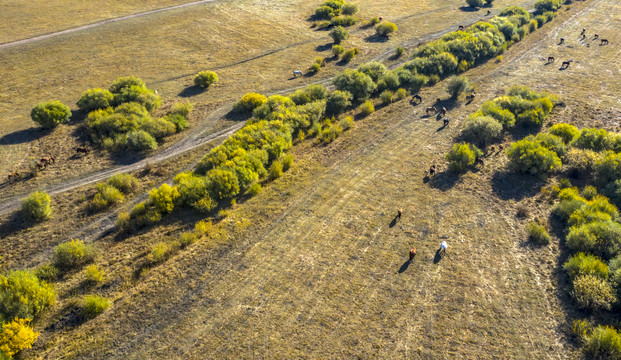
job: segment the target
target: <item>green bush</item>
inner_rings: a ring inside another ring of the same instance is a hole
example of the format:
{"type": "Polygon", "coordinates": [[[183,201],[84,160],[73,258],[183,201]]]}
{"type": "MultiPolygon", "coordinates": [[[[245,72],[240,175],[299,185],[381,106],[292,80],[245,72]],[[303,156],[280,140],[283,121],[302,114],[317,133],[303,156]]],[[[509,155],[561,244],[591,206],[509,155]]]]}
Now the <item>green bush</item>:
{"type": "Polygon", "coordinates": [[[94,88],[86,91],[82,94],[80,98],[77,102],[77,106],[84,112],[87,113],[93,110],[99,109],[103,109],[113,105],[114,96],[110,91],[99,88],[94,88]]]}
{"type": "Polygon", "coordinates": [[[405,89],[401,88],[395,92],[395,97],[399,100],[405,99],[407,96],[407,91],[405,89]]]}
{"type": "Polygon", "coordinates": [[[395,50],[395,57],[398,58],[402,56],[405,52],[405,49],[402,47],[398,46],[395,50]]]}
{"type": "Polygon", "coordinates": [[[529,16],[529,12],[525,9],[521,7],[517,6],[511,6],[502,10],[499,14],[499,16],[504,17],[508,17],[517,15],[528,16],[529,16]]]}
{"type": "Polygon", "coordinates": [[[260,94],[251,92],[244,95],[238,102],[234,104],[234,110],[238,112],[251,112],[255,109],[262,105],[267,101],[267,96],[260,94]]]}
{"type": "Polygon", "coordinates": [[[572,125],[563,123],[559,123],[552,126],[548,131],[551,134],[558,136],[562,138],[565,144],[569,144],[571,142],[580,135],[580,131],[576,127],[572,125]]]}
{"type": "Polygon", "coordinates": [[[280,160],[283,166],[283,171],[288,171],[293,164],[294,160],[294,159],[293,155],[289,154],[285,154],[287,155],[283,155],[280,160]]]}
{"type": "Polygon", "coordinates": [[[621,224],[610,220],[599,220],[577,226],[570,227],[568,235],[566,237],[566,243],[568,247],[574,251],[588,252],[608,258],[612,258],[621,251],[621,224]]]}
{"type": "Polygon", "coordinates": [[[35,269],[34,273],[40,280],[48,282],[52,282],[57,280],[60,274],[59,270],[53,265],[49,263],[47,264],[42,265],[35,269]]]}
{"type": "Polygon", "coordinates": [[[541,15],[537,15],[536,17],[535,15],[535,21],[537,22],[537,26],[540,28],[542,26],[547,22],[547,18],[545,16],[541,15]]]}
{"type": "Polygon", "coordinates": [[[597,175],[598,179],[602,184],[606,184],[621,178],[621,153],[607,152],[597,166],[597,175]]]}
{"type": "Polygon", "coordinates": [[[339,121],[338,126],[340,126],[343,130],[347,130],[353,127],[354,121],[353,123],[353,119],[351,116],[347,116],[339,121]]]}
{"type": "Polygon", "coordinates": [[[587,355],[594,359],[621,359],[621,336],[613,327],[607,326],[597,326],[587,338],[585,349],[587,355]]]}
{"type": "Polygon", "coordinates": [[[580,193],[581,196],[588,200],[593,200],[598,193],[596,188],[593,186],[588,185],[590,186],[585,186],[581,192],[580,193]]]}
{"type": "Polygon", "coordinates": [[[323,143],[330,143],[334,141],[341,134],[343,130],[340,126],[339,124],[332,124],[332,123],[328,121],[322,130],[318,137],[318,140],[323,143]]]}
{"type": "Polygon", "coordinates": [[[509,166],[514,170],[539,176],[545,176],[556,171],[560,170],[562,165],[561,161],[554,151],[548,149],[538,142],[524,139],[511,144],[510,149],[506,152],[509,159],[509,166]]]}
{"type": "Polygon", "coordinates": [[[358,71],[367,75],[371,78],[373,82],[377,82],[386,72],[387,70],[386,66],[379,62],[375,61],[370,62],[359,66],[358,71]]]}
{"type": "Polygon", "coordinates": [[[584,150],[580,149],[570,148],[566,154],[565,159],[569,169],[574,177],[582,176],[586,176],[594,173],[597,168],[600,161],[600,156],[598,153],[591,150],[584,150]]]}
{"type": "Polygon", "coordinates": [[[502,124],[490,116],[479,116],[469,119],[462,133],[462,136],[474,143],[486,145],[491,141],[498,139],[501,136],[503,128],[502,124]]]}
{"type": "Polygon", "coordinates": [[[157,189],[152,189],[149,193],[149,199],[158,210],[159,212],[164,214],[172,212],[180,197],[180,194],[177,188],[164,183],[157,189]]]}
{"type": "Polygon", "coordinates": [[[336,26],[341,26],[348,27],[353,25],[357,23],[357,19],[355,17],[351,16],[336,16],[332,18],[331,23],[336,26]]]}
{"type": "Polygon", "coordinates": [[[565,263],[563,267],[571,278],[582,275],[592,275],[597,276],[603,279],[608,279],[609,273],[609,267],[597,257],[593,255],[580,252],[572,257],[565,263]]]}
{"type": "Polygon", "coordinates": [[[556,11],[561,5],[559,0],[540,0],[535,3],[535,9],[537,13],[541,14],[548,11],[556,11]]]}
{"type": "Polygon", "coordinates": [[[559,158],[564,158],[564,156],[567,151],[567,147],[561,138],[555,135],[548,133],[540,133],[535,136],[530,135],[526,139],[537,142],[546,148],[555,152],[559,158]]]}
{"type": "Polygon", "coordinates": [[[107,184],[101,183],[96,186],[97,191],[92,200],[90,204],[91,210],[95,211],[99,211],[104,209],[115,204],[123,201],[124,197],[122,193],[115,187],[107,184]]]}
{"type": "Polygon", "coordinates": [[[174,128],[175,132],[179,132],[188,128],[189,124],[187,118],[181,115],[175,114],[170,114],[161,118],[162,121],[168,122],[174,125],[174,128]]]}
{"type": "Polygon", "coordinates": [[[610,310],[612,304],[617,300],[610,283],[594,275],[579,275],[573,279],[573,290],[572,295],[579,307],[595,310],[603,309],[610,310]]]}
{"type": "Polygon", "coordinates": [[[268,172],[270,180],[274,180],[278,178],[282,175],[283,171],[283,165],[279,160],[275,160],[270,167],[268,172]]]}
{"type": "Polygon", "coordinates": [[[139,130],[144,130],[154,138],[158,140],[171,135],[177,132],[177,128],[175,124],[171,122],[167,121],[167,118],[151,118],[146,120],[139,126],[139,130]]]}
{"type": "Polygon", "coordinates": [[[485,3],[484,0],[466,0],[466,2],[470,7],[474,8],[483,7],[485,3]]]}
{"type": "Polygon", "coordinates": [[[344,40],[346,40],[349,36],[349,32],[341,26],[336,26],[329,34],[332,39],[333,39],[334,43],[335,44],[339,44],[344,40]]]}
{"type": "Polygon", "coordinates": [[[131,215],[127,212],[119,212],[115,225],[119,230],[123,232],[128,230],[130,225],[131,215]]]}
{"type": "Polygon", "coordinates": [[[261,192],[262,188],[260,184],[258,183],[254,183],[248,188],[247,192],[251,197],[255,196],[261,192]]]}
{"type": "Polygon", "coordinates": [[[348,3],[346,4],[344,4],[341,8],[341,13],[345,15],[352,15],[358,12],[359,10],[358,6],[356,4],[348,3]]]}
{"type": "Polygon", "coordinates": [[[474,164],[475,160],[479,157],[483,155],[482,151],[475,146],[468,143],[455,143],[450,151],[445,155],[445,159],[449,162],[449,171],[455,172],[457,173],[465,171],[468,167],[474,164]]]}
{"type": "Polygon", "coordinates": [[[345,52],[345,48],[343,46],[336,44],[334,44],[331,49],[331,51],[333,55],[333,57],[337,58],[342,54],[345,52]]]}
{"type": "Polygon", "coordinates": [[[212,169],[207,172],[207,177],[211,184],[211,194],[214,199],[220,199],[231,198],[239,193],[240,189],[237,177],[235,173],[231,171],[223,169],[212,169]]]}
{"type": "Polygon", "coordinates": [[[33,272],[20,270],[16,270],[9,273],[0,275],[0,322],[8,322],[16,318],[36,319],[40,313],[54,304],[56,295],[52,286],[38,279],[33,272]]]}
{"type": "Polygon", "coordinates": [[[529,32],[533,32],[538,28],[539,24],[537,20],[534,19],[529,22],[528,29],[529,32]]]}
{"type": "Polygon", "coordinates": [[[42,127],[48,129],[54,128],[62,123],[67,123],[71,116],[71,111],[69,107],[58,101],[53,100],[53,101],[39,103],[31,110],[31,119],[42,127]]]}
{"type": "Polygon", "coordinates": [[[547,232],[545,226],[540,224],[536,222],[530,222],[527,227],[527,230],[529,235],[529,239],[537,244],[542,245],[547,245],[550,243],[551,239],[550,235],[547,232]]]}
{"type": "Polygon", "coordinates": [[[186,119],[188,119],[191,112],[192,112],[193,108],[193,104],[188,100],[186,100],[188,101],[175,103],[169,112],[169,115],[177,115],[181,116],[186,119]]]}
{"type": "Polygon", "coordinates": [[[78,268],[93,261],[95,257],[94,251],[91,245],[86,244],[81,240],[73,239],[68,242],[63,243],[55,247],[53,263],[59,269],[63,271],[78,268]]]}
{"type": "Polygon", "coordinates": [[[50,206],[51,202],[51,197],[45,192],[41,191],[37,191],[30,194],[22,200],[22,205],[21,209],[23,214],[28,218],[33,220],[38,221],[44,220],[50,217],[52,211],[50,206]]]}
{"type": "Polygon", "coordinates": [[[314,17],[317,19],[331,19],[334,15],[335,17],[334,9],[328,6],[320,6],[315,10],[314,17]]]}
{"type": "Polygon", "coordinates": [[[303,105],[317,101],[326,99],[328,95],[328,92],[324,86],[319,84],[313,84],[305,87],[306,88],[296,90],[290,97],[293,102],[297,105],[303,105]]]}
{"type": "Polygon", "coordinates": [[[367,25],[370,26],[376,25],[376,24],[380,23],[380,19],[378,17],[374,17],[369,20],[367,25]]]}
{"type": "Polygon", "coordinates": [[[218,77],[216,73],[212,71],[203,71],[199,73],[194,77],[193,81],[195,86],[203,88],[206,88],[215,83],[219,81],[218,77]]]}
{"type": "Polygon", "coordinates": [[[95,295],[85,295],[82,301],[82,316],[87,319],[92,319],[102,313],[111,305],[109,300],[104,297],[102,297],[95,295]]]}
{"type": "Polygon", "coordinates": [[[159,242],[152,247],[148,257],[150,262],[154,264],[160,263],[167,259],[171,253],[172,250],[170,245],[164,242],[159,242]]]}
{"type": "Polygon", "coordinates": [[[378,24],[375,28],[377,35],[387,37],[398,29],[395,23],[385,22],[384,23],[378,24]]]}
{"type": "MultiPolygon", "coordinates": [[[[145,226],[152,225],[162,220],[162,215],[154,205],[144,201],[143,202],[136,204],[130,213],[130,218],[133,219],[133,223],[131,225],[139,228],[145,226]]],[[[119,215],[119,221],[120,219],[120,213],[119,215]]]]}
{"type": "Polygon", "coordinates": [[[149,111],[157,109],[161,104],[161,99],[155,92],[144,87],[133,85],[135,86],[125,87],[120,89],[119,92],[114,93],[114,105],[120,105],[126,103],[134,102],[142,105],[149,111]]]}
{"type": "Polygon", "coordinates": [[[333,83],[338,90],[347,91],[353,95],[354,99],[366,99],[375,91],[376,85],[369,76],[356,70],[347,69],[333,78],[333,83]]]}
{"type": "Polygon", "coordinates": [[[109,91],[114,94],[120,93],[122,90],[134,86],[141,88],[146,88],[146,84],[140,79],[133,76],[129,76],[125,77],[121,77],[117,78],[110,87],[109,91]]]}
{"type": "Polygon", "coordinates": [[[321,71],[321,65],[318,63],[314,63],[309,67],[308,72],[311,74],[315,74],[321,71]]]}
{"type": "Polygon", "coordinates": [[[384,90],[380,95],[380,100],[382,105],[389,105],[391,102],[392,104],[393,93],[389,90],[384,90]]]}
{"type": "Polygon", "coordinates": [[[192,244],[197,241],[197,236],[195,233],[189,232],[185,232],[180,234],[179,240],[179,244],[181,248],[184,248],[192,244]]]}
{"type": "Polygon", "coordinates": [[[92,284],[96,284],[101,282],[102,280],[103,282],[104,275],[104,271],[102,270],[97,266],[93,264],[86,267],[86,281],[92,284]]]}
{"type": "Polygon", "coordinates": [[[138,184],[138,180],[133,176],[129,174],[117,173],[108,179],[107,184],[116,188],[125,194],[130,194],[137,190],[138,184]]]}
{"type": "Polygon", "coordinates": [[[362,104],[360,105],[359,109],[360,113],[364,116],[367,116],[374,112],[375,110],[373,102],[369,100],[367,100],[362,104]]]}
{"type": "Polygon", "coordinates": [[[312,27],[316,27],[319,29],[326,29],[332,26],[332,22],[329,20],[323,20],[319,21],[316,21],[314,22],[312,27]]]}
{"type": "Polygon", "coordinates": [[[127,138],[127,145],[131,150],[138,151],[145,151],[157,149],[158,145],[156,139],[151,135],[147,132],[143,130],[136,130],[128,133],[127,138]]]}
{"type": "Polygon", "coordinates": [[[326,115],[331,116],[339,115],[347,109],[351,104],[351,100],[353,99],[353,95],[349,91],[345,91],[335,90],[328,95],[326,102],[326,115]]]}
{"type": "Polygon", "coordinates": [[[359,49],[357,48],[353,48],[346,50],[344,54],[343,53],[342,61],[346,63],[349,63],[353,58],[353,57],[359,53],[359,49]]]}

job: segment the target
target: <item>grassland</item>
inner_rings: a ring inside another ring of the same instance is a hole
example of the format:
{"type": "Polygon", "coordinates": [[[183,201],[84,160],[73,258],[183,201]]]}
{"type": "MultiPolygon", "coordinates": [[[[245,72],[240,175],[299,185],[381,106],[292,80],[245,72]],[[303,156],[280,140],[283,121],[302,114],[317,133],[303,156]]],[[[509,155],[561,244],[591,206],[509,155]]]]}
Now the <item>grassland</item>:
{"type": "MultiPolygon", "coordinates": [[[[132,74],[142,78],[169,102],[188,99],[196,103],[197,112],[191,120],[195,126],[220,105],[231,103],[248,91],[271,93],[328,78],[341,70],[343,66],[330,65],[317,76],[291,79],[291,70],[308,66],[316,56],[329,57],[328,37],[326,31],[314,31],[307,20],[316,5],[308,2],[260,1],[241,0],[236,2],[211,3],[173,10],[128,20],[0,51],[0,71],[8,75],[0,85],[0,173],[4,179],[9,172],[27,170],[29,159],[52,155],[61,160],[37,179],[4,188],[3,196],[22,194],[47,184],[81,176],[115,164],[119,160],[98,152],[82,158],[74,158],[73,148],[88,139],[78,129],[78,120],[67,126],[61,126],[50,134],[37,130],[29,118],[30,109],[38,102],[57,99],[72,106],[86,88],[107,87],[116,77],[132,74]],[[204,93],[191,87],[193,74],[204,69],[216,70],[222,81],[204,93]]],[[[400,29],[389,42],[368,42],[374,29],[354,27],[355,34],[344,45],[361,47],[362,52],[350,65],[355,66],[404,44],[414,45],[422,37],[480,19],[483,11],[473,13],[460,11],[461,1],[453,0],[441,4],[422,2],[415,7],[408,1],[359,1],[361,18],[367,19],[378,14],[397,23],[400,29]]],[[[220,128],[228,123],[214,124],[213,128],[220,128]]],[[[510,2],[498,1],[497,8],[510,2]]],[[[180,137],[172,137],[172,143],[180,137]]]]}
{"type": "MultiPolygon", "coordinates": [[[[384,108],[362,120],[328,147],[314,146],[310,140],[293,149],[297,160],[293,168],[255,197],[237,205],[216,226],[209,239],[196,243],[161,265],[142,271],[150,246],[191,226],[197,215],[180,212],[155,229],[145,231],[120,242],[109,236],[95,242],[107,253],[97,261],[109,274],[105,284],[94,290],[114,300],[113,306],[98,318],[77,326],[66,321],[72,303],[82,294],[82,274],[73,274],[57,285],[60,304],[37,325],[46,329],[27,358],[253,358],[350,358],[575,358],[579,356],[567,333],[567,318],[574,310],[560,290],[565,282],[560,268],[562,250],[557,238],[549,248],[533,248],[526,243],[525,224],[534,217],[547,217],[550,205],[536,193],[542,182],[504,172],[504,156],[490,158],[482,169],[457,179],[442,172],[426,184],[423,171],[433,162],[440,163],[468,113],[514,84],[557,93],[566,104],[552,113],[550,121],[617,128],[619,116],[616,95],[621,84],[613,77],[619,73],[618,49],[610,33],[619,26],[614,10],[620,7],[612,0],[597,0],[577,4],[506,52],[501,63],[489,62],[465,74],[477,84],[477,101],[467,106],[460,102],[450,109],[451,125],[440,132],[440,123],[423,116],[424,105],[414,106],[405,100],[384,108]],[[611,39],[611,46],[587,46],[578,42],[581,27],[611,39]],[[575,60],[567,71],[543,65],[548,55],[575,60]],[[449,255],[435,263],[434,254],[442,238],[449,242],[449,255]],[[407,251],[417,245],[418,257],[406,267],[407,251]],[[525,220],[514,216],[521,205],[531,209],[525,220]],[[392,223],[398,206],[405,210],[403,220],[392,223]],[[565,37],[567,46],[557,47],[558,37],[565,37]]],[[[423,99],[446,98],[443,82],[422,92],[423,99]]]]}

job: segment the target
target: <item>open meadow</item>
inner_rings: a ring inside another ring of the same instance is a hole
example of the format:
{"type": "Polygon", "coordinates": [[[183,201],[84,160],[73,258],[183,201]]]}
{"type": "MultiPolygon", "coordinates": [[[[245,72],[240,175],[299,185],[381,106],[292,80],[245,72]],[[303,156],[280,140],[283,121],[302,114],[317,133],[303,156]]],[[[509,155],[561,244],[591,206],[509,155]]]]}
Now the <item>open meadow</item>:
{"type": "MultiPolygon", "coordinates": [[[[504,151],[483,157],[483,164],[459,176],[448,171],[445,156],[465,126],[467,117],[485,102],[506,94],[513,85],[558,95],[560,102],[551,112],[542,130],[559,123],[621,131],[621,39],[619,35],[621,5],[615,0],[588,0],[561,7],[556,17],[508,48],[504,53],[464,72],[477,91],[474,101],[448,99],[446,79],[420,90],[421,104],[411,101],[412,96],[381,107],[375,98],[375,111],[364,117],[355,110],[345,113],[356,117],[353,127],[328,144],[298,137],[290,151],[295,160],[291,168],[253,196],[242,195],[217,214],[205,215],[186,208],[165,216],[160,223],[131,233],[118,232],[113,225],[118,213],[147,198],[146,192],[188,169],[223,139],[212,139],[176,156],[132,172],[138,179],[138,188],[124,203],[102,212],[89,212],[88,201],[96,191],[92,183],[52,195],[54,213],[49,220],[30,226],[19,225],[14,211],[0,216],[0,271],[35,267],[49,261],[57,244],[77,237],[98,248],[94,264],[106,273],[100,284],[86,285],[86,269],[74,269],[55,280],[56,303],[33,324],[41,333],[33,348],[20,351],[21,359],[222,359],[226,358],[497,359],[579,359],[585,357],[571,329],[571,320],[585,317],[569,296],[570,281],[562,267],[568,256],[562,231],[554,228],[549,246],[535,246],[528,239],[526,225],[537,218],[550,226],[553,201],[540,190],[558,182],[510,172],[504,151]],[[156,262],[152,251],[159,242],[172,243],[202,219],[214,222],[202,238],[156,262]],[[78,319],[77,308],[82,296],[93,293],[107,297],[112,305],[93,320],[78,319]],[[448,125],[425,111],[438,97],[447,109],[448,125]],[[590,38],[594,32],[611,41],[607,47],[590,38]],[[449,244],[446,256],[437,253],[441,240],[449,244]],[[408,262],[408,250],[417,247],[415,260],[408,262]],[[429,178],[427,168],[437,164],[437,174],[429,178]],[[589,38],[581,41],[582,28],[587,29],[589,38]],[[568,69],[558,70],[563,61],[570,61],[568,69]],[[557,60],[546,65],[549,55],[557,60]]],[[[32,127],[28,114],[33,104],[53,97],[73,106],[83,89],[108,86],[117,76],[134,74],[158,91],[168,108],[175,101],[188,99],[196,104],[188,133],[175,135],[159,150],[165,152],[196,132],[209,134],[240,123],[240,118],[215,115],[248,92],[289,94],[297,87],[316,82],[329,85],[334,74],[376,58],[393,67],[407,59],[391,58],[395,46],[405,46],[407,58],[418,44],[481,18],[485,9],[474,12],[459,9],[463,1],[357,1],[362,19],[380,16],[395,22],[400,28],[388,41],[373,42],[373,29],[354,25],[345,47],[358,46],[361,52],[348,66],[329,62],[318,75],[292,78],[292,69],[306,70],[316,56],[330,57],[327,32],[310,29],[309,15],[320,2],[239,0],[209,3],[141,17],[27,45],[0,50],[0,69],[10,76],[0,84],[0,126],[0,175],[26,164],[30,156],[56,155],[60,163],[28,181],[5,185],[3,199],[128,163],[99,150],[72,161],[72,149],[83,142],[77,119],[46,134],[32,127]],[[191,87],[193,74],[204,69],[216,70],[221,81],[204,92],[191,87]]],[[[162,1],[111,5],[109,13],[96,17],[76,2],[70,8],[86,13],[71,26],[182,2],[162,1]]],[[[524,129],[505,135],[498,143],[505,146],[531,133],[524,129]]],[[[593,317],[616,326],[620,320],[614,313],[594,313],[593,317]]],[[[32,35],[65,27],[52,22],[28,30],[32,35]]],[[[492,9],[496,13],[513,2],[497,1],[492,9]]],[[[518,4],[529,9],[534,1],[518,4]]]]}

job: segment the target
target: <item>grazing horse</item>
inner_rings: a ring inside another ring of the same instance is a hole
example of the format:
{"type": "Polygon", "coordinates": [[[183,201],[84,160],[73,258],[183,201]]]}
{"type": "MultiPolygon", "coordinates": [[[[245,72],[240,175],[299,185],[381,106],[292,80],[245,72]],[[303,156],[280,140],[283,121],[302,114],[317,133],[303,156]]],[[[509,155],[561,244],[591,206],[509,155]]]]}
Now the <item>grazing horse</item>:
{"type": "Polygon", "coordinates": [[[399,219],[400,221],[402,214],[403,210],[400,208],[399,207],[398,212],[396,218],[397,219],[399,219]]]}
{"type": "Polygon", "coordinates": [[[583,28],[581,34],[579,35],[584,35],[586,31],[587,30],[583,28]]]}
{"type": "Polygon", "coordinates": [[[421,102],[422,104],[422,97],[419,95],[417,94],[413,96],[412,100],[415,101],[413,100],[418,100],[419,105],[421,102]]]}
{"type": "Polygon", "coordinates": [[[476,93],[474,91],[473,93],[467,96],[466,95],[466,99],[469,103],[473,101],[475,98],[476,93]]]}
{"type": "Polygon", "coordinates": [[[441,103],[441,99],[439,98],[436,99],[436,104],[437,104],[441,103]]]}
{"type": "Polygon", "coordinates": [[[599,38],[598,34],[594,34],[594,36],[593,40],[595,40],[599,38]]]}
{"type": "Polygon", "coordinates": [[[586,35],[582,35],[581,41],[584,41],[586,37],[586,35]]]}
{"type": "Polygon", "coordinates": [[[432,164],[429,169],[428,172],[429,176],[433,176],[434,175],[436,171],[436,167],[435,164],[432,164]]]}
{"type": "Polygon", "coordinates": [[[8,181],[9,183],[18,178],[19,178],[20,174],[18,172],[14,171],[9,174],[8,175],[8,181]]]}
{"type": "Polygon", "coordinates": [[[445,254],[448,246],[446,242],[447,241],[442,241],[440,246],[439,253],[440,254],[442,255],[445,254]]]}
{"type": "Polygon", "coordinates": [[[555,60],[555,58],[551,56],[549,56],[547,60],[547,64],[553,63],[555,60]]]}
{"type": "Polygon", "coordinates": [[[561,68],[559,69],[562,70],[567,69],[569,67],[570,63],[570,61],[564,61],[562,64],[561,68]]]}
{"type": "Polygon", "coordinates": [[[294,70],[293,73],[294,77],[301,76],[303,75],[302,71],[300,70],[294,70]]]}
{"type": "Polygon", "coordinates": [[[449,125],[450,119],[449,117],[445,117],[443,121],[443,126],[445,127],[449,125]]]}
{"type": "Polygon", "coordinates": [[[431,107],[426,108],[426,113],[428,116],[430,112],[433,114],[435,114],[439,111],[434,107],[433,106],[431,107]]]}
{"type": "Polygon", "coordinates": [[[409,261],[412,261],[416,255],[417,254],[416,247],[412,248],[409,252],[409,261]]]}
{"type": "Polygon", "coordinates": [[[47,165],[48,164],[42,161],[37,161],[35,164],[36,168],[41,171],[45,169],[47,165]]]}
{"type": "Polygon", "coordinates": [[[444,107],[443,106],[439,113],[440,116],[445,116],[447,112],[447,109],[444,107]]]}
{"type": "Polygon", "coordinates": [[[486,16],[489,16],[491,14],[491,10],[487,10],[486,16]]]}
{"type": "Polygon", "coordinates": [[[484,165],[484,163],[482,159],[480,158],[476,158],[474,163],[476,167],[476,165],[481,165],[482,168],[484,165]]]}
{"type": "Polygon", "coordinates": [[[564,38],[560,38],[560,40],[558,44],[559,45],[560,45],[564,43],[564,38]]]}
{"type": "Polygon", "coordinates": [[[81,146],[79,146],[76,148],[76,152],[79,154],[81,153],[85,154],[88,154],[90,152],[90,148],[81,146]]]}
{"type": "Polygon", "coordinates": [[[464,26],[463,25],[459,25],[458,30],[460,31],[464,30],[464,26]]]}
{"type": "Polygon", "coordinates": [[[47,165],[53,164],[55,162],[55,158],[52,156],[47,156],[42,158],[39,160],[47,165]]]}
{"type": "Polygon", "coordinates": [[[608,45],[609,43],[610,42],[606,39],[601,39],[600,45],[608,45]]]}

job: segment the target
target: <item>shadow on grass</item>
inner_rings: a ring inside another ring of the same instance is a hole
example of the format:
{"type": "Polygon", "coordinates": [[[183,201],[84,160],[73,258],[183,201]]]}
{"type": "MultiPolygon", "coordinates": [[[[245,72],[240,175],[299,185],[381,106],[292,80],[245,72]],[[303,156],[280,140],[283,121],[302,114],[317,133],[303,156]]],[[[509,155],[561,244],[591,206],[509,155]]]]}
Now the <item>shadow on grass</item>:
{"type": "Polygon", "coordinates": [[[51,133],[51,130],[45,129],[38,127],[31,127],[31,128],[20,130],[4,135],[0,139],[0,145],[12,145],[26,143],[31,141],[36,140],[51,133]]]}
{"type": "Polygon", "coordinates": [[[465,5],[458,8],[460,11],[467,12],[476,12],[480,10],[479,8],[474,8],[469,6],[465,6],[465,5]]]}
{"type": "Polygon", "coordinates": [[[369,36],[364,39],[366,42],[373,43],[383,43],[388,41],[389,39],[389,37],[385,36],[377,35],[379,34],[376,34],[369,36]]]}
{"type": "Polygon", "coordinates": [[[183,97],[191,97],[202,93],[206,91],[207,89],[199,87],[199,86],[192,85],[185,88],[178,94],[178,96],[183,97]]]}
{"type": "Polygon", "coordinates": [[[317,51],[321,52],[329,50],[332,48],[333,43],[325,43],[327,44],[317,46],[315,49],[317,51]]]}
{"type": "Polygon", "coordinates": [[[406,262],[402,264],[400,268],[398,269],[398,273],[400,274],[406,271],[408,268],[412,261],[413,260],[407,260],[406,262]]]}
{"type": "Polygon", "coordinates": [[[444,257],[447,254],[445,253],[441,253],[440,249],[438,249],[435,254],[433,261],[434,264],[436,264],[440,262],[444,257]]]}
{"type": "Polygon", "coordinates": [[[442,172],[437,173],[429,179],[428,184],[432,187],[444,191],[450,190],[459,181],[460,175],[453,172],[447,170],[442,172]]]}
{"type": "Polygon", "coordinates": [[[504,200],[518,200],[535,196],[539,191],[544,182],[535,176],[523,174],[504,170],[506,171],[498,171],[493,174],[491,182],[492,184],[492,189],[497,196],[504,200]]]}
{"type": "Polygon", "coordinates": [[[236,111],[232,109],[225,115],[225,119],[238,122],[246,121],[252,117],[252,112],[248,112],[244,113],[242,112],[236,111]]]}
{"type": "Polygon", "coordinates": [[[38,223],[34,221],[31,221],[25,217],[21,211],[18,210],[8,217],[6,221],[0,224],[0,238],[2,238],[19,231],[25,230],[38,223]]]}

